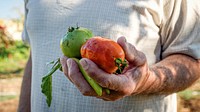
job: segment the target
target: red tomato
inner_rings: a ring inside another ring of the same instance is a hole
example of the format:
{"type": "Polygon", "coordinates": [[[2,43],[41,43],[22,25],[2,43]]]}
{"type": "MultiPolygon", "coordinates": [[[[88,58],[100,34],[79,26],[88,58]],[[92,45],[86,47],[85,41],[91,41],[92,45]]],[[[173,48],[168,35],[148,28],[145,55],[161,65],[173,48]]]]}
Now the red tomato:
{"type": "Polygon", "coordinates": [[[114,73],[118,68],[116,64],[116,59],[121,59],[123,62],[125,59],[125,54],[123,50],[119,44],[114,41],[113,40],[100,37],[94,37],[89,39],[88,39],[85,44],[82,45],[81,50],[81,55],[83,58],[87,58],[91,60],[96,63],[99,67],[108,73],[114,73]]]}

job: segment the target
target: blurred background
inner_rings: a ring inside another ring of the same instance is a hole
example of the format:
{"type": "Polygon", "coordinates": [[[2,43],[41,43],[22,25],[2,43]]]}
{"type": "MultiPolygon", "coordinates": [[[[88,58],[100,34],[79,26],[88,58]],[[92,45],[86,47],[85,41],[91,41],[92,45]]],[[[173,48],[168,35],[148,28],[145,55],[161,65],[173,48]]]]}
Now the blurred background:
{"type": "MultiPolygon", "coordinates": [[[[27,60],[29,56],[29,53],[30,47],[22,42],[21,38],[21,34],[23,29],[24,13],[24,1],[22,0],[0,0],[0,112],[16,112],[18,104],[21,85],[24,68],[27,60]]],[[[184,91],[178,93],[178,112],[200,112],[200,81],[197,81],[193,86],[184,91]]]]}

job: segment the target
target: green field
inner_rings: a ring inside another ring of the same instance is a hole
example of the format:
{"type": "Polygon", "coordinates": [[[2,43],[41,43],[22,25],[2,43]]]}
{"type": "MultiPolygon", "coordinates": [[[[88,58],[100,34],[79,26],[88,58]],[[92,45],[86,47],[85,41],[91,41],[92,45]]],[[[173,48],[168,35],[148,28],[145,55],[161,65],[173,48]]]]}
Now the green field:
{"type": "Polygon", "coordinates": [[[0,78],[19,77],[17,76],[20,76],[23,72],[23,70],[26,62],[29,56],[29,50],[30,50],[28,45],[25,44],[21,41],[15,41],[13,45],[9,45],[9,47],[5,48],[6,47],[1,44],[0,47],[0,78]]]}

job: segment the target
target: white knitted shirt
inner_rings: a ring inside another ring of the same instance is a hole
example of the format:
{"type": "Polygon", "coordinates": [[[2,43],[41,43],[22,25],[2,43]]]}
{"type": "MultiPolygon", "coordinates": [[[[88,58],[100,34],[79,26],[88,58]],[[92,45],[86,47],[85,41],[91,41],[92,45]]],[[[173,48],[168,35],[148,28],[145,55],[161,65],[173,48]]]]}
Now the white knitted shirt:
{"type": "Polygon", "coordinates": [[[25,41],[30,43],[32,54],[32,72],[31,111],[34,112],[176,112],[176,94],[166,96],[162,95],[145,95],[147,96],[139,95],[126,97],[120,100],[112,102],[105,101],[93,97],[83,96],[79,91],[67,78],[62,72],[58,71],[53,75],[53,84],[52,103],[50,109],[47,105],[45,97],[41,92],[41,81],[43,76],[47,73],[51,66],[46,66],[46,63],[56,59],[62,55],[59,45],[60,44],[60,40],[66,32],[68,27],[77,25],[91,29],[95,35],[106,37],[115,40],[121,36],[125,36],[129,42],[136,46],[137,49],[145,53],[149,65],[153,64],[174,53],[182,53],[196,58],[200,58],[200,7],[200,0],[25,0],[25,4],[26,16],[23,39],[25,41]]]}

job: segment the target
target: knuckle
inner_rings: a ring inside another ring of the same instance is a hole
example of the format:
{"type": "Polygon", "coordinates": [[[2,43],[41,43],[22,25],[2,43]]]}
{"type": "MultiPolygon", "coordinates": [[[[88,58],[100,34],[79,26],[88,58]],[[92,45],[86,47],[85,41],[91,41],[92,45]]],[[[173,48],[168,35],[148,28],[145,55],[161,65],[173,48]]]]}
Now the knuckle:
{"type": "Polygon", "coordinates": [[[142,73],[140,69],[136,69],[132,71],[132,73],[131,78],[135,81],[139,81],[141,79],[142,75],[141,76],[142,73]]]}
{"type": "Polygon", "coordinates": [[[111,88],[112,90],[111,84],[112,86],[112,84],[111,80],[104,78],[103,78],[100,80],[101,86],[108,88],[111,88]]]}
{"type": "Polygon", "coordinates": [[[137,52],[139,52],[139,56],[141,61],[141,63],[145,63],[146,61],[146,57],[144,53],[140,51],[137,52]]]}
{"type": "Polygon", "coordinates": [[[134,52],[135,53],[137,51],[135,46],[129,43],[128,46],[130,52],[134,52]]]}
{"type": "Polygon", "coordinates": [[[132,94],[134,89],[134,83],[133,85],[132,81],[127,81],[127,83],[125,83],[120,92],[121,96],[128,96],[132,94]]]}
{"type": "Polygon", "coordinates": [[[63,56],[60,57],[60,61],[62,65],[63,64],[66,63],[68,58],[63,55],[63,56]]]}
{"type": "Polygon", "coordinates": [[[82,89],[81,92],[84,96],[90,96],[91,95],[91,91],[90,90],[82,89]]]}
{"type": "Polygon", "coordinates": [[[127,88],[125,89],[121,92],[122,97],[123,96],[127,96],[131,95],[133,91],[131,89],[127,88]]]}
{"type": "Polygon", "coordinates": [[[124,97],[120,96],[116,96],[118,97],[112,97],[108,100],[112,101],[116,101],[124,97]]]}
{"type": "Polygon", "coordinates": [[[125,50],[125,53],[129,60],[132,61],[135,59],[136,50],[135,46],[134,46],[129,43],[125,50]]]}

